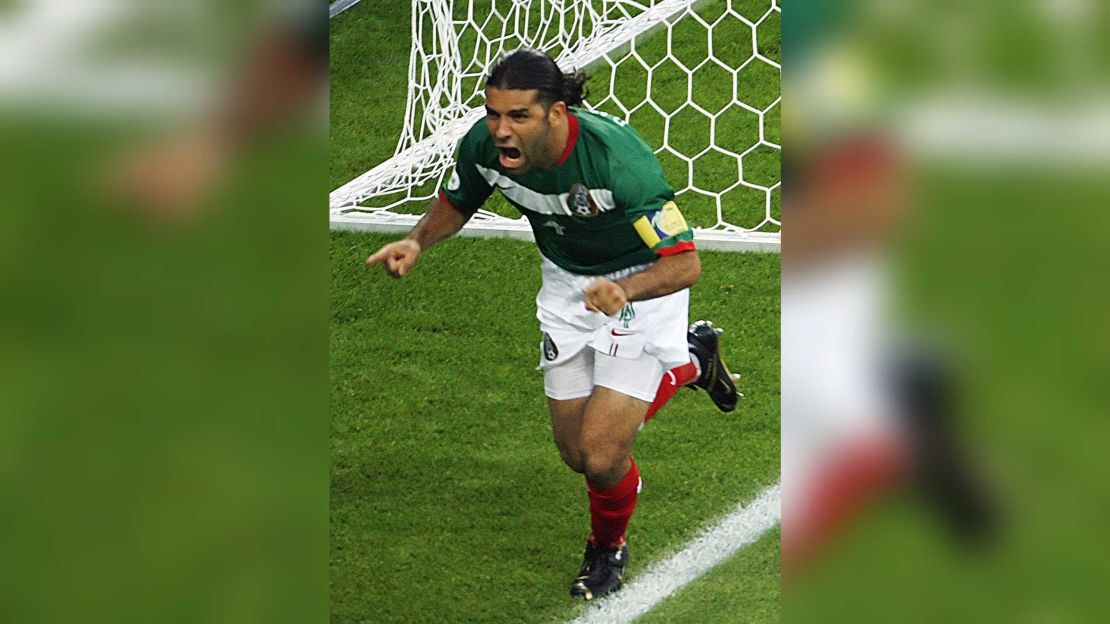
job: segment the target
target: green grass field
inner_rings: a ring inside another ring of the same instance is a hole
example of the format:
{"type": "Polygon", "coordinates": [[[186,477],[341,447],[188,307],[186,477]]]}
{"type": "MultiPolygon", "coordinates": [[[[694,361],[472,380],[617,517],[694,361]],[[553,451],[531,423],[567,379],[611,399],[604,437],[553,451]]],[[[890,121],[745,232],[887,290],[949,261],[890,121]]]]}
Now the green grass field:
{"type": "MultiPolygon", "coordinates": [[[[504,240],[450,240],[428,253],[411,275],[397,282],[362,265],[367,254],[392,237],[334,232],[331,255],[333,269],[331,355],[333,427],[332,448],[332,608],[335,621],[462,622],[546,621],[571,616],[576,607],[566,594],[588,527],[584,482],[562,464],[551,441],[538,358],[539,335],[534,318],[534,295],[539,285],[538,255],[531,244],[504,240]]],[[[636,570],[676,549],[703,526],[778,479],[778,255],[705,253],[705,273],[692,294],[691,317],[713,319],[727,329],[724,346],[734,370],[744,373],[745,403],[733,414],[719,414],[704,395],[685,390],[640,434],[634,451],[646,482],[630,534],[636,570]]],[[[735,583],[752,588],[741,604],[756,604],[773,622],[778,589],[777,547],[768,553],[766,546],[756,558],[733,569],[718,588],[726,595],[735,583]]]]}
{"type": "MultiPolygon", "coordinates": [[[[539,332],[534,316],[539,257],[532,243],[502,240],[451,239],[424,256],[413,274],[397,282],[362,265],[367,255],[395,236],[333,232],[331,239],[332,526],[331,575],[332,620],[338,622],[549,622],[569,619],[581,608],[566,594],[589,525],[583,480],[563,465],[552,442],[538,361],[539,332]]],[[[676,551],[704,526],[778,480],[779,346],[778,256],[703,252],[704,273],[692,296],[691,318],[710,318],[727,329],[724,345],[731,367],[744,375],[745,402],[735,414],[721,415],[705,396],[684,390],[639,436],[634,451],[646,483],[629,533],[634,561],[630,575],[676,551]]],[[[391,155],[403,120],[409,13],[405,3],[360,3],[331,22],[331,186],[335,188],[391,155]]],[[[660,606],[650,617],[659,622],[699,621],[694,612],[725,623],[743,611],[746,622],[778,621],[778,531],[774,531],[660,606]]],[[[721,141],[751,144],[759,130],[755,115],[722,116],[721,141]]],[[[777,77],[741,74],[755,99],[768,105],[778,95],[777,77]]],[[[763,193],[730,197],[728,218],[762,213],[763,193]]],[[[711,224],[705,204],[686,193],[683,208],[691,222],[711,224]]],[[[777,180],[778,151],[750,165],[751,174],[777,180]]],[[[761,50],[777,61],[777,21],[761,30],[761,50]]],[[[661,139],[663,118],[632,121],[649,141],[661,139]]],[[[711,100],[732,87],[727,74],[723,83],[697,81],[700,95],[711,100]]],[[[676,56],[691,55],[699,41],[676,30],[676,56]]],[[[679,145],[703,131],[679,120],[671,130],[679,145]]],[[[730,172],[708,166],[698,182],[723,184],[730,172]]],[[[751,42],[721,36],[719,53],[737,53],[751,42]]],[[[685,182],[685,168],[663,159],[667,175],[676,186],[685,182]]],[[[666,36],[641,42],[643,55],[662,54],[666,36]]],[[[736,3],[743,14],[758,17],[770,2],[736,3]]],[[[778,142],[777,108],[768,115],[768,139],[778,142]]],[[[515,217],[515,211],[498,196],[486,206],[515,217]]],[[[593,81],[594,93],[607,93],[606,76],[593,81]]],[[[634,78],[619,86],[617,95],[637,88],[634,78]]],[[[710,3],[703,13],[709,18],[724,5],[710,3]]]]}

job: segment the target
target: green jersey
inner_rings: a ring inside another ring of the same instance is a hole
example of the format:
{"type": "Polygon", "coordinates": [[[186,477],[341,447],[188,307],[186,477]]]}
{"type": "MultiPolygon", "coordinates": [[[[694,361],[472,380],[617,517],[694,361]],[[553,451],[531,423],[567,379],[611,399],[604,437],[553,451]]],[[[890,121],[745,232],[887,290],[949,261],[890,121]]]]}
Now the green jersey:
{"type": "Polygon", "coordinates": [[[666,182],[660,164],[646,143],[624,120],[572,107],[568,112],[569,135],[566,149],[555,167],[533,170],[518,176],[509,174],[499,162],[499,151],[483,120],[473,126],[459,144],[455,169],[441,196],[466,216],[473,215],[496,187],[529,221],[540,252],[558,266],[575,274],[600,275],[651,262],[657,257],[694,249],[693,235],[674,202],[674,192],[666,182]]]}

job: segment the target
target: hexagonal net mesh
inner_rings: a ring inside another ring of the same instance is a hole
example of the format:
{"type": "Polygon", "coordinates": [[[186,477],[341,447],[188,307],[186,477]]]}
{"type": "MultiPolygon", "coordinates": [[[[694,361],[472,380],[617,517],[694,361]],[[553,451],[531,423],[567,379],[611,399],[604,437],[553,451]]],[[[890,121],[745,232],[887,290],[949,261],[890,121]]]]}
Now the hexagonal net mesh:
{"type": "MultiPolygon", "coordinates": [[[[330,193],[332,227],[402,231],[414,225],[428,200],[435,196],[453,164],[453,152],[459,139],[484,113],[482,88],[486,71],[498,58],[521,46],[537,47],[553,56],[564,71],[583,69],[590,77],[585,107],[629,120],[654,150],[701,247],[778,251],[780,232],[780,8],[777,0],[706,0],[414,0],[406,120],[393,157],[330,193]]],[[[530,237],[528,223],[503,202],[490,201],[465,227],[463,234],[530,237]]]]}

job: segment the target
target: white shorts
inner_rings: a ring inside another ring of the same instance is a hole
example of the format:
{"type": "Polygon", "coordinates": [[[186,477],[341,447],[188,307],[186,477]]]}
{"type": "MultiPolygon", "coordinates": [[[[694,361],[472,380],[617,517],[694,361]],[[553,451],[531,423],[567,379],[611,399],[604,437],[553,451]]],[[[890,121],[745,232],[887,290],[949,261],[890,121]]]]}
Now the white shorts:
{"type": "MultiPolygon", "coordinates": [[[[619,313],[611,316],[586,310],[582,290],[596,278],[568,273],[545,258],[541,267],[543,285],[536,299],[537,315],[543,336],[539,369],[545,371],[545,393],[551,399],[564,400],[588,396],[596,384],[648,402],[653,400],[664,372],[690,361],[686,338],[688,319],[689,290],[685,289],[663,297],[631,303],[619,313]]],[[[649,265],[642,265],[603,276],[615,280],[646,269],[649,265]]]]}
{"type": "Polygon", "coordinates": [[[586,348],[566,362],[545,370],[545,395],[554,400],[568,400],[589,396],[595,386],[602,386],[649,403],[653,401],[664,373],[663,365],[654,357],[644,354],[634,359],[615,357],[586,348]]]}

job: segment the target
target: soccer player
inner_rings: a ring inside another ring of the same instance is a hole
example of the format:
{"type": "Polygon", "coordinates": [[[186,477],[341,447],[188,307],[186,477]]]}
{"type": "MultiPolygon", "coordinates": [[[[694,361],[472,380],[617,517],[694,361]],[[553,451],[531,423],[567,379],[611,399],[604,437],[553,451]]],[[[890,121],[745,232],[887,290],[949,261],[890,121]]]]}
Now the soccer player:
{"type": "Polygon", "coordinates": [[[458,232],[496,188],[529,220],[542,257],[542,286],[536,300],[542,339],[539,369],[543,371],[555,443],[567,466],[586,477],[592,531],[587,540],[583,564],[570,590],[573,597],[589,600],[619,589],[629,560],[625,536],[641,484],[638,468],[629,453],[637,430],[684,385],[704,389],[719,409],[732,412],[739,397],[733,378],[720,355],[718,329],[705,320],[687,327],[689,288],[700,276],[700,261],[689,229],[651,149],[624,120],[574,107],[583,100],[584,74],[564,74],[550,56],[523,48],[504,57],[490,70],[485,83],[486,117],[469,130],[459,145],[456,166],[444,189],[412,231],[404,239],[387,244],[367,259],[367,265],[381,264],[392,277],[406,276],[424,250],[458,232]]]}

